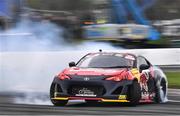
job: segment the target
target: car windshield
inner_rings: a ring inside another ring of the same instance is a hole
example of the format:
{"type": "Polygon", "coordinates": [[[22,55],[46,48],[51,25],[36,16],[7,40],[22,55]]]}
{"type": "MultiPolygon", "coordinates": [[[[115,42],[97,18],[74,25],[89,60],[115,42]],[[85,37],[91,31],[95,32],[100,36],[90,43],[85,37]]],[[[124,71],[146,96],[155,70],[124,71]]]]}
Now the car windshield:
{"type": "Polygon", "coordinates": [[[89,55],[82,59],[77,65],[78,67],[87,68],[129,68],[133,67],[134,61],[134,59],[129,59],[125,57],[124,57],[120,54],[115,54],[111,55],[107,54],[97,54],[95,55],[89,55]]]}

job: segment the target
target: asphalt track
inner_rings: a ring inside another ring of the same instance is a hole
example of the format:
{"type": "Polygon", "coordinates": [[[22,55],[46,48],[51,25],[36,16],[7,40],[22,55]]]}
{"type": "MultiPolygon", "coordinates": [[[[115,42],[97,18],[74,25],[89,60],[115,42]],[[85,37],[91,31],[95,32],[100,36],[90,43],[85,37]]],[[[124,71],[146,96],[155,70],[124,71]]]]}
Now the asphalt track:
{"type": "Polygon", "coordinates": [[[55,107],[51,105],[37,105],[21,104],[17,104],[13,103],[14,96],[0,96],[0,115],[49,115],[98,115],[146,115],[180,115],[180,90],[169,90],[169,100],[167,103],[163,104],[141,104],[137,106],[133,107],[128,106],[125,104],[104,103],[100,103],[92,105],[87,104],[83,102],[72,102],[68,103],[68,105],[64,107],[55,107]]]}

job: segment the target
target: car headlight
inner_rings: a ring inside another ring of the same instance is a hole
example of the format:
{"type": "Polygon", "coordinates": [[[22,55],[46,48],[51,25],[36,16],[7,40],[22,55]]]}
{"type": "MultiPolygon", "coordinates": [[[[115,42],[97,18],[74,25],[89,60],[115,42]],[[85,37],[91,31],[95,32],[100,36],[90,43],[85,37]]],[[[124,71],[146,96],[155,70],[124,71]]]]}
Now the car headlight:
{"type": "Polygon", "coordinates": [[[64,73],[60,73],[58,76],[59,79],[62,80],[70,80],[71,78],[65,74],[64,73]]]}

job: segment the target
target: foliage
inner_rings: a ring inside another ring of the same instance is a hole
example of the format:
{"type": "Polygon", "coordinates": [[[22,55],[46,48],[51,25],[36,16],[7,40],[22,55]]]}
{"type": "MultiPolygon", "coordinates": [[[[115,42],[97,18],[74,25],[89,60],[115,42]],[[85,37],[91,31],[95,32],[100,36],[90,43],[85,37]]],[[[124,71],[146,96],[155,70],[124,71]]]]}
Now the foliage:
{"type": "Polygon", "coordinates": [[[85,10],[90,9],[91,5],[92,5],[91,2],[92,4],[91,0],[28,0],[28,3],[30,7],[38,9],[42,9],[55,10],[85,10]]]}
{"type": "Polygon", "coordinates": [[[180,88],[180,72],[166,72],[166,75],[168,79],[169,87],[172,88],[180,88]]]}

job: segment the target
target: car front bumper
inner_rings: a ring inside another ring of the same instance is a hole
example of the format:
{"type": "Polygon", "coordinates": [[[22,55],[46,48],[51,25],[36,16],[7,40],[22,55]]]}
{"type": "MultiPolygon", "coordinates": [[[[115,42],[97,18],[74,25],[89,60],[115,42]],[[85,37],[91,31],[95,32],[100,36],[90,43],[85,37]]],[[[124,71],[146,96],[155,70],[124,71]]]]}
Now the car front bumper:
{"type": "Polygon", "coordinates": [[[96,78],[89,80],[88,81],[81,78],[82,79],[78,79],[64,80],[60,80],[59,78],[55,77],[53,83],[51,84],[58,84],[58,92],[57,90],[53,98],[50,99],[57,100],[96,100],[104,102],[128,102],[128,88],[132,83],[134,81],[124,80],[123,80],[119,82],[112,81],[102,80],[102,78],[96,78]],[[91,90],[95,92],[95,96],[84,95],[80,95],[77,93],[80,89],[78,88],[86,88],[91,90]],[[76,92],[77,94],[75,94],[76,92]]]}

